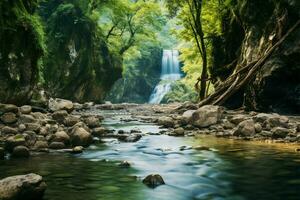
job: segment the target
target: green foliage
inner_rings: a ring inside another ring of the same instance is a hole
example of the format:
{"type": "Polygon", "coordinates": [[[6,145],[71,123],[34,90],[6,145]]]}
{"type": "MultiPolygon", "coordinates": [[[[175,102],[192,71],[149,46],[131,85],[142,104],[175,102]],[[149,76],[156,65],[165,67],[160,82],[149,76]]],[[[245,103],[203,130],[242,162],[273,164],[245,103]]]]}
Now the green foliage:
{"type": "Polygon", "coordinates": [[[128,50],[132,47],[141,45],[145,41],[149,41],[156,42],[156,33],[161,30],[161,28],[164,22],[164,18],[159,4],[152,0],[148,1],[144,1],[140,0],[136,1],[126,0],[119,0],[119,1],[111,3],[106,4],[100,15],[99,25],[105,34],[105,36],[111,50],[117,52],[122,55],[128,50]]]}

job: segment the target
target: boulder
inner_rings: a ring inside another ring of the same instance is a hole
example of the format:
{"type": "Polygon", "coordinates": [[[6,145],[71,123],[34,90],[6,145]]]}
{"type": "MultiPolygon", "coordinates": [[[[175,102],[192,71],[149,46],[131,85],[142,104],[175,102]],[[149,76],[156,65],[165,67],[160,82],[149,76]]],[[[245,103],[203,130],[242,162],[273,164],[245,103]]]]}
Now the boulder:
{"type": "Polygon", "coordinates": [[[260,133],[262,131],[262,127],[260,123],[255,123],[255,125],[254,125],[256,133],[260,133]]]}
{"type": "Polygon", "coordinates": [[[27,123],[25,124],[26,128],[26,131],[33,131],[37,133],[41,130],[40,129],[41,125],[37,123],[27,123]]]}
{"type": "Polygon", "coordinates": [[[31,123],[36,123],[37,121],[35,117],[31,115],[26,114],[22,114],[22,116],[21,114],[18,120],[18,121],[20,124],[31,123]]]}
{"type": "Polygon", "coordinates": [[[161,185],[165,184],[165,183],[162,177],[158,174],[152,174],[150,175],[149,175],[145,178],[143,179],[143,183],[149,187],[152,188],[154,188],[161,185]]]}
{"type": "Polygon", "coordinates": [[[107,132],[107,129],[103,127],[96,127],[98,128],[94,128],[92,131],[92,135],[96,137],[100,137],[104,136],[107,132]]]}
{"type": "Polygon", "coordinates": [[[12,124],[16,122],[17,122],[17,118],[15,113],[11,112],[6,112],[8,113],[5,113],[0,117],[1,121],[5,124],[12,124]]]}
{"type": "Polygon", "coordinates": [[[65,110],[57,110],[59,111],[55,111],[52,115],[52,118],[58,122],[59,123],[63,123],[65,119],[68,115],[68,112],[65,110]]]}
{"type": "Polygon", "coordinates": [[[247,120],[246,120],[239,123],[236,131],[234,131],[233,135],[238,136],[251,136],[255,134],[256,133],[255,128],[255,122],[251,119],[247,120]]]}
{"type": "Polygon", "coordinates": [[[70,136],[64,131],[59,131],[55,133],[53,141],[56,142],[63,142],[65,144],[69,144],[70,142],[70,136]]]}
{"type": "Polygon", "coordinates": [[[163,117],[159,117],[158,120],[158,124],[167,128],[169,128],[173,127],[175,123],[174,124],[174,120],[170,117],[162,116],[163,117]]]}
{"type": "Polygon", "coordinates": [[[288,117],[285,116],[275,115],[271,117],[266,120],[265,123],[267,124],[272,128],[277,127],[281,127],[288,128],[288,124],[289,120],[288,117]]]}
{"type": "Polygon", "coordinates": [[[193,113],[197,111],[195,110],[188,110],[186,111],[182,114],[181,123],[185,124],[189,123],[192,119],[193,113]]]}
{"type": "Polygon", "coordinates": [[[16,146],[25,145],[26,141],[23,135],[15,135],[17,136],[12,136],[8,138],[7,139],[5,142],[5,149],[10,152],[14,151],[13,150],[16,146]]]}
{"type": "Polygon", "coordinates": [[[89,116],[85,118],[84,121],[88,127],[93,128],[98,127],[100,126],[100,122],[98,118],[95,116],[89,116]]]}
{"type": "Polygon", "coordinates": [[[175,136],[184,136],[184,134],[185,130],[181,127],[178,127],[180,128],[177,128],[171,133],[168,135],[175,136]]]}
{"type": "Polygon", "coordinates": [[[290,132],[289,129],[281,127],[276,127],[271,130],[272,134],[272,137],[276,139],[279,138],[285,138],[289,133],[290,132]]]}
{"type": "Polygon", "coordinates": [[[80,122],[80,118],[76,116],[72,115],[67,116],[64,120],[63,123],[63,124],[70,127],[73,126],[79,122],[80,122]]]}
{"type": "Polygon", "coordinates": [[[4,113],[10,112],[14,113],[18,113],[18,111],[19,111],[17,106],[12,104],[0,104],[0,115],[4,113]]]}
{"type": "Polygon", "coordinates": [[[24,146],[17,146],[13,149],[12,156],[14,157],[21,158],[25,158],[30,156],[30,153],[28,148],[24,146]]]}
{"type": "Polygon", "coordinates": [[[48,104],[50,110],[54,112],[55,111],[61,110],[65,110],[69,112],[73,111],[74,107],[74,103],[73,105],[72,101],[67,100],[63,99],[57,99],[59,98],[54,99],[50,98],[48,104]]]}
{"type": "Polygon", "coordinates": [[[9,177],[4,179],[0,180],[0,199],[5,200],[42,200],[43,195],[45,190],[46,190],[46,185],[41,176],[40,176],[36,174],[28,174],[26,175],[21,175],[9,177]]]}
{"type": "Polygon", "coordinates": [[[223,111],[222,107],[210,105],[206,105],[206,106],[201,107],[193,113],[192,118],[192,124],[197,127],[207,127],[214,124],[218,123],[222,117],[223,111]]]}
{"type": "Polygon", "coordinates": [[[62,142],[52,142],[51,144],[50,142],[49,148],[52,149],[64,149],[65,148],[65,144],[62,142]]]}
{"type": "Polygon", "coordinates": [[[83,152],[84,147],[80,146],[76,146],[72,149],[72,153],[75,154],[79,154],[83,152]]]}
{"type": "Polygon", "coordinates": [[[1,132],[4,134],[8,134],[6,135],[11,134],[16,135],[18,132],[19,131],[15,128],[10,127],[8,126],[4,126],[1,130],[1,132]]]}
{"type": "Polygon", "coordinates": [[[73,146],[87,146],[91,144],[93,140],[92,135],[83,128],[81,127],[74,127],[71,133],[71,142],[73,146]]]}
{"type": "Polygon", "coordinates": [[[43,149],[48,149],[49,147],[47,142],[45,141],[36,141],[35,146],[34,144],[34,149],[40,150],[43,149]]]}
{"type": "Polygon", "coordinates": [[[30,114],[32,110],[32,107],[28,105],[23,105],[25,106],[20,107],[20,109],[19,109],[22,114],[30,114]]]}
{"type": "Polygon", "coordinates": [[[246,120],[247,118],[247,116],[240,114],[236,114],[232,116],[230,116],[228,117],[228,121],[234,124],[235,125],[237,125],[241,122],[246,120]]]}
{"type": "Polygon", "coordinates": [[[264,124],[265,127],[269,127],[268,126],[271,128],[278,127],[282,127],[287,128],[288,126],[289,118],[285,116],[283,116],[276,114],[272,114],[260,113],[254,117],[255,121],[260,123],[264,124]]]}
{"type": "Polygon", "coordinates": [[[72,126],[71,130],[72,130],[76,127],[79,127],[84,129],[88,132],[90,132],[90,130],[88,126],[83,122],[79,122],[77,123],[73,126],[72,126]]]}

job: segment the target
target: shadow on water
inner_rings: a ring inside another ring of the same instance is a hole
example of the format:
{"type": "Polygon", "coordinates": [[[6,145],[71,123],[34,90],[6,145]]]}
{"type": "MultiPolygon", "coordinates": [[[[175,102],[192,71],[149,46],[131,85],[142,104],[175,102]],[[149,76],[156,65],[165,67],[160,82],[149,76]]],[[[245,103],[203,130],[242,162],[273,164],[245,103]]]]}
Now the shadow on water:
{"type": "MultiPolygon", "coordinates": [[[[205,136],[197,138],[179,138],[162,135],[149,135],[134,143],[121,143],[114,139],[104,139],[105,143],[94,145],[82,154],[77,156],[62,154],[35,155],[27,160],[18,160],[12,159],[0,161],[0,177],[33,172],[43,175],[48,185],[45,197],[48,200],[79,200],[84,199],[95,200],[182,200],[201,199],[205,200],[214,199],[243,200],[262,199],[299,199],[300,181],[300,154],[294,151],[294,147],[283,145],[268,145],[257,143],[235,141],[205,136]],[[166,185],[160,186],[155,189],[148,188],[142,184],[141,179],[150,173],[158,173],[164,178],[166,185]],[[132,165],[130,169],[118,167],[118,162],[128,160],[132,165]],[[212,151],[195,150],[190,147],[199,145],[211,147],[212,151]]],[[[104,122],[105,126],[112,128],[126,130],[137,128],[145,132],[159,132],[158,126],[137,122],[122,122],[117,119],[109,119],[104,122]]]]}

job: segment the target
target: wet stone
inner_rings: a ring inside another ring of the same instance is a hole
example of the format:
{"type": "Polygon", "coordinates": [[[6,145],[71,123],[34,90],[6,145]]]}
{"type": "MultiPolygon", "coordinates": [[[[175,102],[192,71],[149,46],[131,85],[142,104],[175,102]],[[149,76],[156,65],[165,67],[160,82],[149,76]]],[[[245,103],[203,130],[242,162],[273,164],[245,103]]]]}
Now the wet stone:
{"type": "Polygon", "coordinates": [[[22,158],[26,158],[30,156],[30,153],[28,148],[24,146],[16,146],[13,150],[12,155],[13,157],[22,158]]]}
{"type": "Polygon", "coordinates": [[[162,177],[158,174],[152,174],[150,175],[149,175],[145,178],[143,179],[143,183],[149,187],[151,188],[155,188],[161,185],[165,184],[165,183],[162,177]]]}

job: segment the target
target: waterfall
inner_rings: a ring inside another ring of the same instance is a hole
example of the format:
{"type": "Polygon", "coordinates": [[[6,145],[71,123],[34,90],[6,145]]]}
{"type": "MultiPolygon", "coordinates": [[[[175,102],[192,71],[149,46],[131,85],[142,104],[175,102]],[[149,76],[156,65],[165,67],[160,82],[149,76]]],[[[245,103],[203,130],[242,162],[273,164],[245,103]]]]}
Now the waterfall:
{"type": "Polygon", "coordinates": [[[154,104],[159,104],[163,98],[171,89],[171,84],[177,80],[181,78],[179,62],[179,54],[178,50],[163,50],[162,64],[161,77],[160,76],[161,81],[157,84],[152,93],[149,100],[149,103],[154,104]]]}

